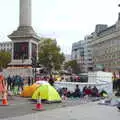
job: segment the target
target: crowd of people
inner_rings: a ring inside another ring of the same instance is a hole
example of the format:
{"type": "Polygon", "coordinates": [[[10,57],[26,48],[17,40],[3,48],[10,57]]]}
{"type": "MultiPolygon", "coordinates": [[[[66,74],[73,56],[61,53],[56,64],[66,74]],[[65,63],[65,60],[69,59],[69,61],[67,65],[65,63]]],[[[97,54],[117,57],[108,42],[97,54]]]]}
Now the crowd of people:
{"type": "MultiPolygon", "coordinates": [[[[24,86],[28,85],[29,86],[35,83],[35,79],[34,81],[33,77],[28,77],[30,76],[26,77],[23,77],[19,75],[11,76],[9,74],[9,76],[5,78],[1,73],[0,75],[0,94],[2,94],[6,91],[8,94],[13,95],[17,95],[23,91],[24,87],[24,86]]],[[[54,85],[54,80],[52,76],[50,75],[49,79],[48,77],[44,77],[44,80],[49,82],[53,87],[54,85]]]]}
{"type": "MultiPolygon", "coordinates": [[[[96,86],[90,87],[92,86],[84,86],[82,90],[79,87],[79,85],[76,85],[76,87],[74,91],[71,91],[66,88],[62,88],[58,89],[58,94],[59,92],[60,96],[64,96],[63,95],[67,97],[83,97],[87,95],[90,96],[94,97],[98,97],[102,96],[103,93],[107,94],[107,92],[103,90],[104,91],[99,92],[98,88],[96,86]]],[[[19,94],[17,93],[23,91],[24,85],[26,85],[26,84],[30,86],[31,85],[36,81],[33,81],[33,78],[29,77],[28,76],[26,81],[25,78],[22,77],[18,75],[15,76],[9,76],[6,78],[5,79],[5,83],[7,83],[7,89],[8,91],[12,91],[14,95],[15,95],[19,94]]],[[[45,81],[48,81],[50,85],[52,85],[54,88],[54,83],[55,81],[53,77],[52,76],[51,74],[48,79],[48,77],[44,77],[45,81]]]]}
{"type": "Polygon", "coordinates": [[[76,85],[76,87],[74,91],[70,91],[66,88],[63,87],[63,88],[58,89],[58,93],[59,91],[60,96],[73,97],[83,97],[87,95],[87,96],[94,97],[102,97],[105,93],[107,96],[107,92],[104,90],[103,90],[99,92],[99,91],[96,86],[92,87],[90,86],[86,87],[88,86],[84,86],[82,90],[80,90],[79,85],[76,85]]]}
{"type": "MultiPolygon", "coordinates": [[[[35,81],[33,78],[28,76],[29,77],[24,78],[18,75],[14,76],[7,76],[9,77],[5,78],[5,82],[7,83],[7,90],[9,91],[13,91],[14,94],[19,94],[17,93],[23,91],[24,85],[28,85],[28,86],[32,85],[35,81]]],[[[48,77],[44,77],[44,79],[42,80],[47,81],[53,86],[54,86],[54,80],[52,76],[50,75],[49,79],[48,77]]]]}
{"type": "Polygon", "coordinates": [[[14,89],[16,87],[18,87],[18,90],[21,90],[19,89],[23,90],[24,83],[24,79],[20,76],[16,75],[17,76],[11,76],[13,77],[9,76],[6,78],[7,85],[7,89],[10,90],[14,89]]]}

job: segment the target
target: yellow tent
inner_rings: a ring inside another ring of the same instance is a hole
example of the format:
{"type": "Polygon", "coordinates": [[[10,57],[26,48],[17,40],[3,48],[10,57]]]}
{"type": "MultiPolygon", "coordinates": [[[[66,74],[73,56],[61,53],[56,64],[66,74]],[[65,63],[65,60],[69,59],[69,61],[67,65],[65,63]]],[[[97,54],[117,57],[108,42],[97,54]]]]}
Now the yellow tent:
{"type": "Polygon", "coordinates": [[[33,100],[36,100],[40,98],[43,100],[46,100],[50,102],[54,102],[61,101],[61,98],[55,88],[48,84],[44,85],[40,85],[40,86],[34,93],[32,97],[33,100]]]}
{"type": "Polygon", "coordinates": [[[31,86],[25,86],[23,92],[22,90],[21,96],[26,97],[31,97],[36,89],[41,85],[39,84],[34,84],[31,86]]]}

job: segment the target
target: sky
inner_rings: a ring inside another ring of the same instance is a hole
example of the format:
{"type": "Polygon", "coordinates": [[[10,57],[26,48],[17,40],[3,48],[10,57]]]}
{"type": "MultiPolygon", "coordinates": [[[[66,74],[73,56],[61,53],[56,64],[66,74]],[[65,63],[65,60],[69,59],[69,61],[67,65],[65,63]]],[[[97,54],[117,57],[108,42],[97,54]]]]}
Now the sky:
{"type": "MultiPolygon", "coordinates": [[[[32,0],[32,25],[36,33],[42,37],[47,37],[56,38],[58,45],[60,45],[62,51],[66,54],[70,54],[71,52],[72,43],[76,42],[80,40],[83,40],[85,36],[90,34],[90,33],[94,32],[96,23],[97,24],[106,24],[110,26],[116,23],[118,16],[118,12],[120,12],[120,7],[118,7],[118,4],[120,4],[120,0],[32,0]]],[[[19,25],[19,0],[1,0],[0,7],[0,42],[7,41],[9,41],[8,35],[10,34],[15,30],[16,30],[19,25]]]]}

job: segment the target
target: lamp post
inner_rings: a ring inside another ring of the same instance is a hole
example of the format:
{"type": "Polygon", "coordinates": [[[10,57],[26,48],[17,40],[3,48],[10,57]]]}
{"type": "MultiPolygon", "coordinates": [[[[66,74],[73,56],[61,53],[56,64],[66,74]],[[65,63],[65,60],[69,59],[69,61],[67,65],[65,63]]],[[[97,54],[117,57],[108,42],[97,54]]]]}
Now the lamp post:
{"type": "Polygon", "coordinates": [[[37,65],[36,56],[35,59],[35,66],[34,64],[35,70],[35,81],[36,79],[36,74],[37,70],[36,69],[37,65]]]}
{"type": "Polygon", "coordinates": [[[36,57],[32,57],[31,61],[32,59],[32,64],[34,76],[34,77],[36,81],[36,72],[37,62],[36,57]]]}
{"type": "Polygon", "coordinates": [[[52,55],[50,55],[48,56],[49,60],[49,66],[48,64],[49,70],[49,74],[51,74],[52,66],[53,65],[52,62],[52,55]]]}

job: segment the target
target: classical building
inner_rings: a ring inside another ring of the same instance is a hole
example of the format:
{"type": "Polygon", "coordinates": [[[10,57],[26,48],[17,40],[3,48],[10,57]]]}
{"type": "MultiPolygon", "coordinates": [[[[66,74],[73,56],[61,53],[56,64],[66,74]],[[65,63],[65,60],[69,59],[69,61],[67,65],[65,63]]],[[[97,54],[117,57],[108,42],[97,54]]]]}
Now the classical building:
{"type": "Polygon", "coordinates": [[[76,42],[72,44],[72,49],[71,58],[72,60],[76,60],[79,65],[80,71],[83,72],[85,71],[84,60],[84,50],[85,44],[84,40],[82,40],[77,42],[76,42]]]}
{"type": "Polygon", "coordinates": [[[91,41],[89,41],[89,45],[92,49],[92,53],[93,63],[94,70],[98,70],[99,69],[109,71],[120,71],[120,12],[118,18],[118,19],[116,23],[113,25],[109,27],[106,25],[100,25],[100,24],[96,26],[95,33],[94,31],[93,37],[91,41]]]}
{"type": "Polygon", "coordinates": [[[1,42],[0,45],[0,51],[7,51],[11,53],[12,53],[12,42],[1,42]]]}

